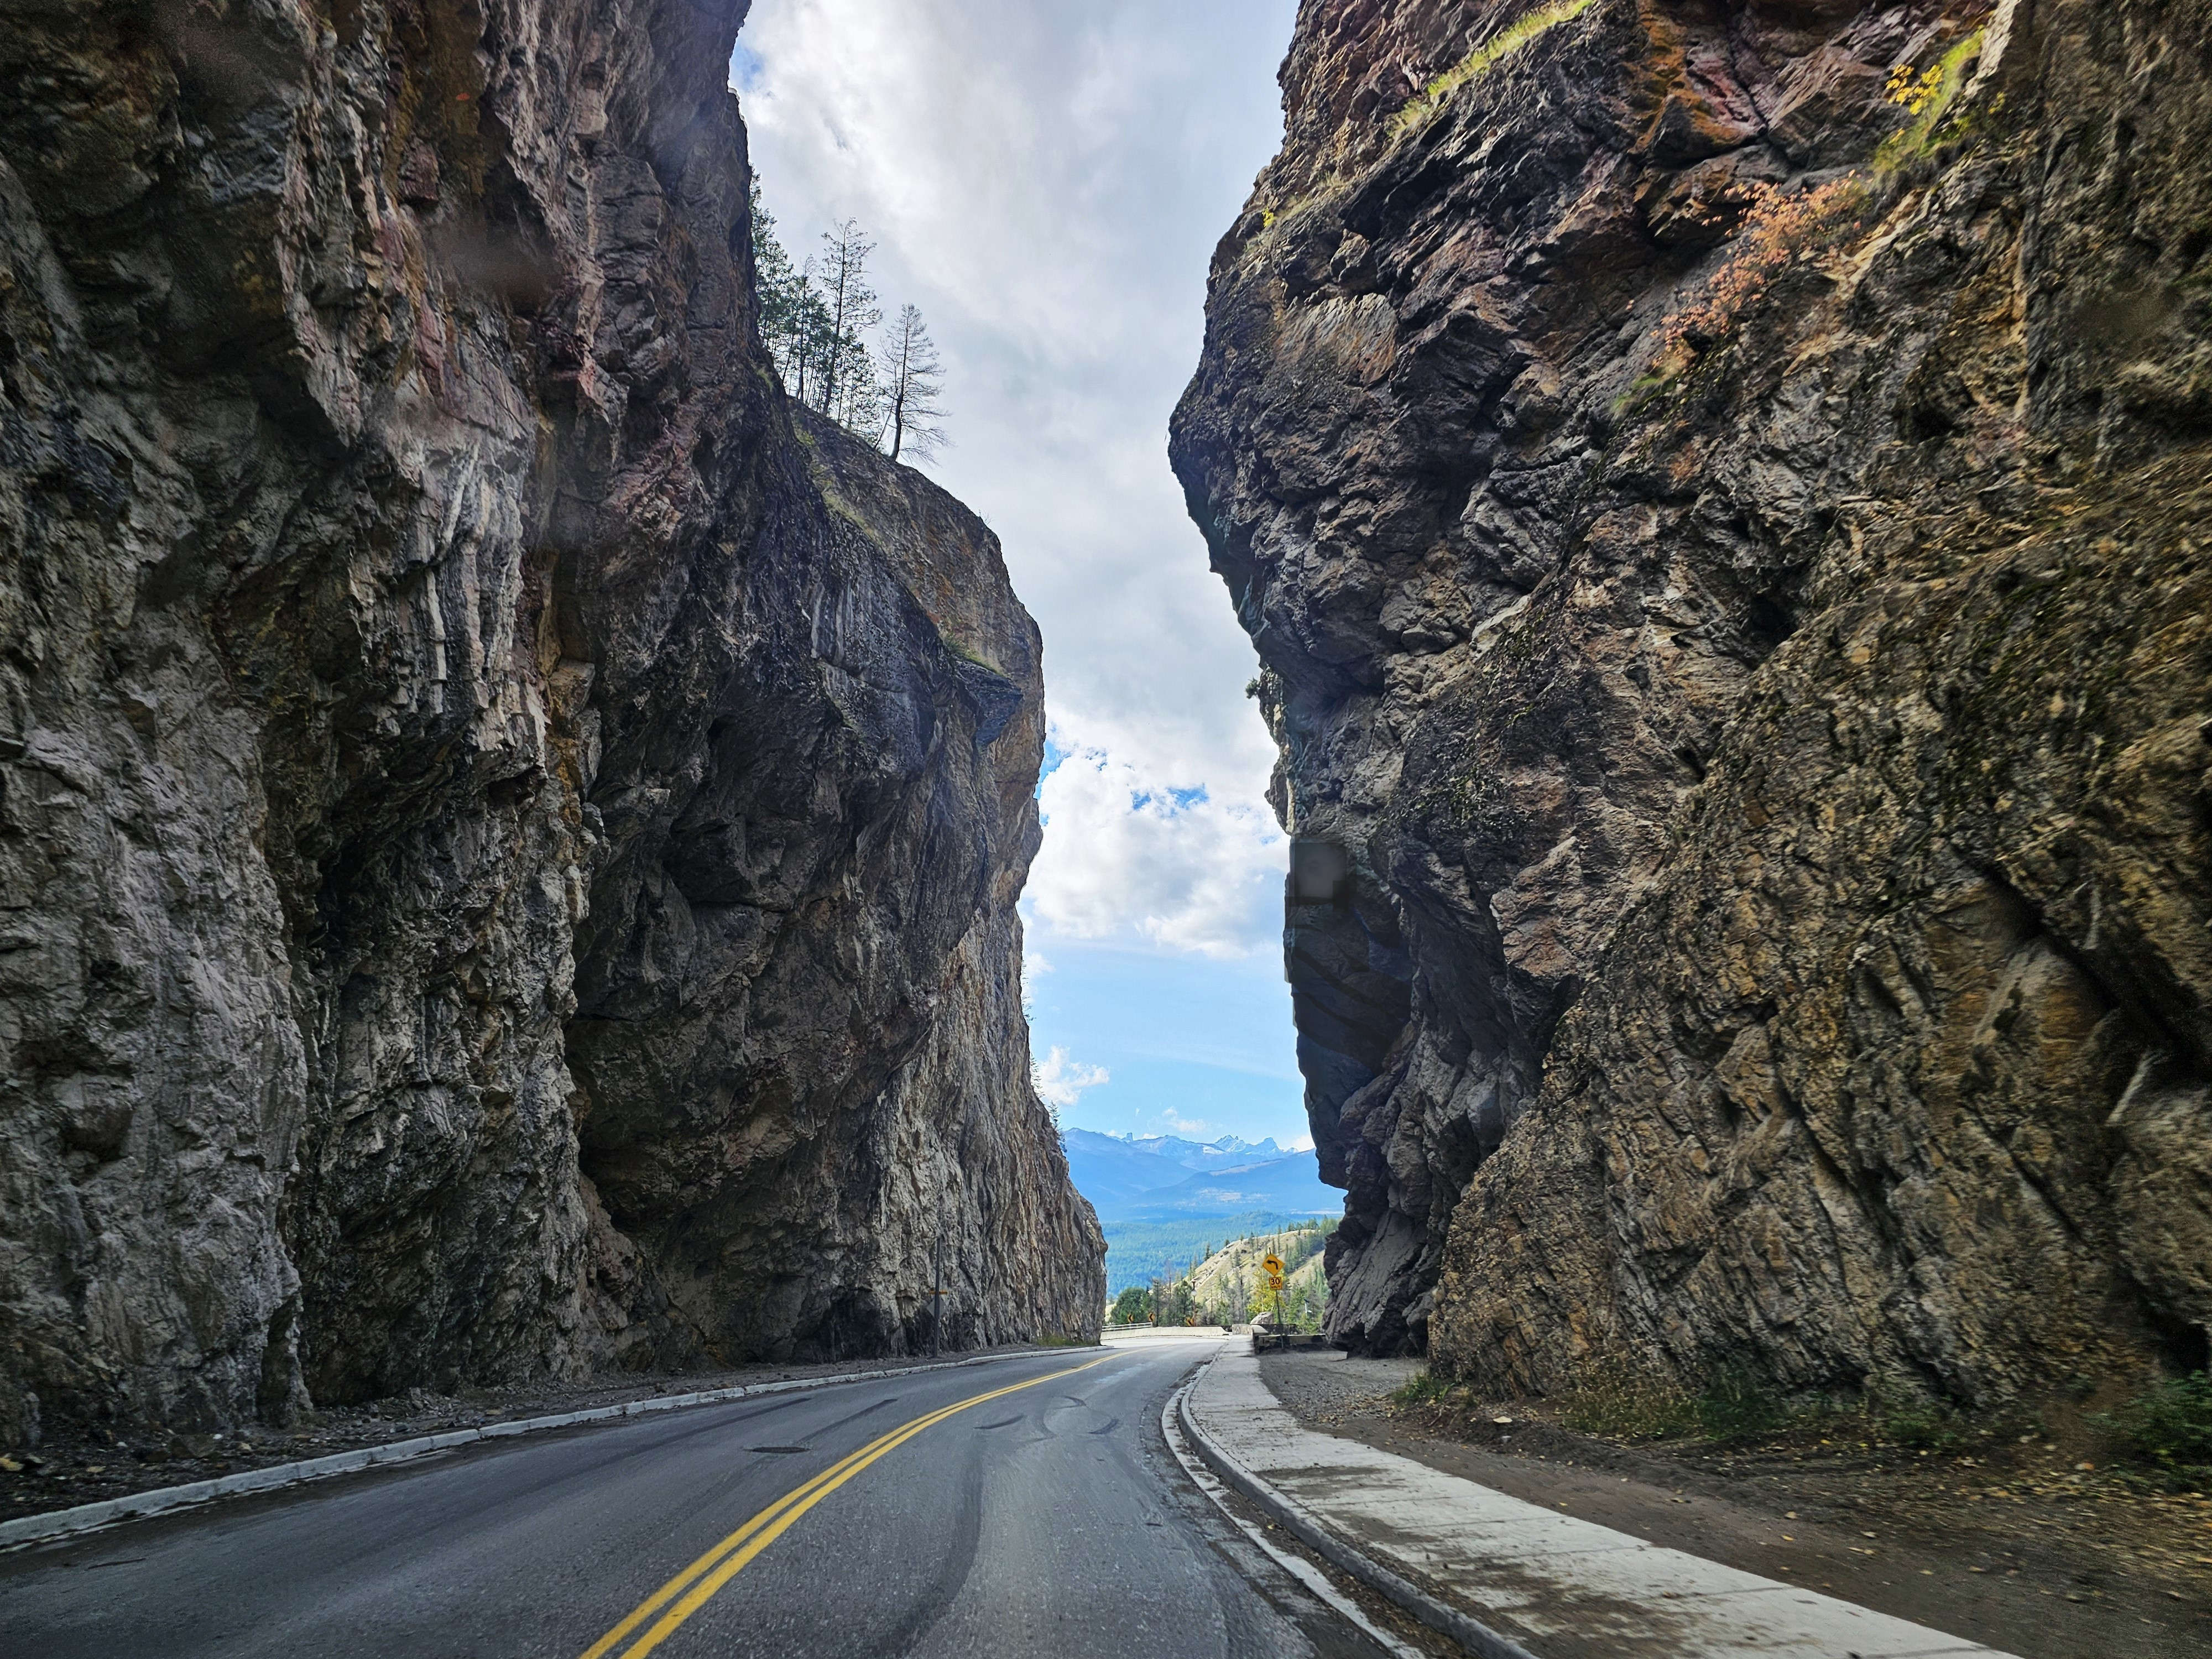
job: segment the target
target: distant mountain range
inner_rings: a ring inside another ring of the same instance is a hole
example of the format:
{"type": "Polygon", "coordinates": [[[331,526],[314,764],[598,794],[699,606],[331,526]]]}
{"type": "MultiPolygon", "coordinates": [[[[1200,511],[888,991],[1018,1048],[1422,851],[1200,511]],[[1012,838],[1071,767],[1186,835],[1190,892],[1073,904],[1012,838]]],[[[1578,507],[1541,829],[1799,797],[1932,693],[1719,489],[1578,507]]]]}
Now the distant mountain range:
{"type": "Polygon", "coordinates": [[[1341,1194],[1321,1183],[1311,1151],[1290,1152],[1270,1139],[1254,1143],[1229,1135],[1208,1144],[1170,1136],[1129,1137],[1072,1128],[1060,1135],[1075,1187],[1093,1203],[1102,1222],[1231,1215],[1255,1211],[1334,1214],[1341,1207],[1341,1194]]]}
{"type": "Polygon", "coordinates": [[[1074,1186],[1092,1203],[1107,1237],[1109,1290],[1145,1280],[1157,1264],[1181,1259],[1198,1246],[1228,1236],[1228,1221],[1255,1228],[1289,1219],[1341,1212],[1343,1194],[1322,1183],[1311,1150],[1287,1151],[1271,1138],[1251,1143],[1231,1135],[1206,1144],[1170,1136],[1131,1137],[1070,1128],[1060,1134],[1074,1186]]]}

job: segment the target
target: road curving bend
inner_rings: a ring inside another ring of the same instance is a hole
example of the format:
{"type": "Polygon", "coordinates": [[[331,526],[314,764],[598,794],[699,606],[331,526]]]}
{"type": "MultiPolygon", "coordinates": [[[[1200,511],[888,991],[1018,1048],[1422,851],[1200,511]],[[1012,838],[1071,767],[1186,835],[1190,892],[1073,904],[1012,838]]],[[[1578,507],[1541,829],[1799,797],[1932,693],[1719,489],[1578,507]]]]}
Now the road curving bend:
{"type": "Polygon", "coordinates": [[[661,1587],[586,1650],[581,1659],[603,1659],[620,1647],[620,1659],[643,1659],[704,1606],[736,1576],[823,1499],[919,1434],[971,1407],[1087,1370],[1115,1357],[1110,1356],[973,1395],[915,1418],[779,1497],[661,1587]]]}
{"type": "Polygon", "coordinates": [[[353,1659],[400,1652],[467,1659],[684,1659],[728,1654],[832,1659],[985,1655],[1042,1659],[1231,1659],[1279,1655],[1376,1659],[1379,1650],[1251,1546],[1185,1479],[1159,1437],[1161,1411],[1176,1388],[1216,1345],[1155,1341],[1103,1352],[1014,1356],[962,1370],[896,1376],[467,1447],[405,1464],[29,1547],[0,1559],[0,1651],[58,1659],[353,1659]]]}

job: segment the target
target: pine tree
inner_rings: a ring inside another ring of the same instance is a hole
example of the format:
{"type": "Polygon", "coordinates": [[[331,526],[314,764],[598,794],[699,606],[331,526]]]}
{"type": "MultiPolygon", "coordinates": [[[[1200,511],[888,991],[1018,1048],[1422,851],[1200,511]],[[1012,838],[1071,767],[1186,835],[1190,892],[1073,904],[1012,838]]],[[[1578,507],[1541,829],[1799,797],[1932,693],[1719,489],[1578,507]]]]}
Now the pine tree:
{"type": "Polygon", "coordinates": [[[819,353],[820,340],[827,332],[827,318],[819,296],[806,276],[796,267],[775,234],[775,222],[763,204],[757,177],[750,192],[760,332],[792,394],[805,402],[809,376],[819,353]]]}
{"type": "Polygon", "coordinates": [[[872,359],[866,345],[866,333],[882,321],[874,293],[866,284],[866,262],[875,245],[866,241],[857,221],[848,219],[822,235],[822,247],[808,264],[807,272],[819,295],[828,325],[818,361],[817,392],[812,405],[854,430],[865,430],[877,410],[872,359]]]}
{"type": "Polygon", "coordinates": [[[918,308],[906,305],[886,335],[880,359],[867,344],[868,334],[883,320],[875,294],[866,283],[866,264],[874,249],[855,221],[847,220],[823,235],[821,249],[798,269],[775,234],[775,222],[765,208],[755,180],[751,204],[760,331],[791,396],[860,435],[886,447],[892,458],[932,455],[946,440],[941,425],[941,364],[918,308]]]}

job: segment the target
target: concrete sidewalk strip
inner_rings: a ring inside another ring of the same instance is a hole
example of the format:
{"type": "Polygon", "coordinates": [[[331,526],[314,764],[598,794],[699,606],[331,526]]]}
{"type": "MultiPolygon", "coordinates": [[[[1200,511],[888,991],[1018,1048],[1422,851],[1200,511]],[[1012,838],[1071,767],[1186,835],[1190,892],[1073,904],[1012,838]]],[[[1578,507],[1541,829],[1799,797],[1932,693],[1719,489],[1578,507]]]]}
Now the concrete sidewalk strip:
{"type": "Polygon", "coordinates": [[[1797,1586],[1762,1577],[1524,1502],[1413,1461],[1303,1427],[1267,1388],[1253,1355],[1225,1349],[1191,1387],[1187,1409],[1208,1441],[1310,1522],[1541,1658],[1602,1654],[1643,1659],[2011,1659],[1988,1648],[1797,1586]]]}
{"type": "Polygon", "coordinates": [[[1424,1659],[1422,1653],[1372,1622],[1355,1601],[1344,1595],[1321,1571],[1302,1557],[1277,1547],[1259,1527],[1244,1517],[1228,1502],[1227,1490],[1201,1458],[1194,1456],[1179,1425],[1190,1385],[1187,1381],[1172,1396],[1163,1411],[1160,1427],[1170,1452],[1188,1476],[1216,1507],[1224,1520],[1245,1536],[1248,1541],[1310,1593],[1362,1632],[1391,1659],[1424,1659]]]}
{"type": "Polygon", "coordinates": [[[847,1383],[1066,1352],[1065,1348],[1039,1348],[962,1358],[653,1396],[566,1413],[509,1420],[285,1462],[191,1483],[124,1495],[74,1507],[25,1516],[0,1523],[0,1552],[233,1497],[258,1493],[425,1456],[460,1446],[585,1424],[847,1383]]]}

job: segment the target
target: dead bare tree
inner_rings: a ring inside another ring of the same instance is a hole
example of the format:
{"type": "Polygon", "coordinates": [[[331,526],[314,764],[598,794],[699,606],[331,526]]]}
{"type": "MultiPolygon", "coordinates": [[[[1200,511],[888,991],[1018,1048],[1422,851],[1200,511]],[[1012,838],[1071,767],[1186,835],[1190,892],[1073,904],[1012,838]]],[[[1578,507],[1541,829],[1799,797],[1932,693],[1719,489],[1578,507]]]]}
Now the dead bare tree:
{"type": "Polygon", "coordinates": [[[890,328],[881,356],[885,446],[891,459],[899,459],[904,453],[927,459],[947,441],[942,423],[945,412],[939,402],[942,390],[942,365],[918,307],[904,305],[890,328]]]}

